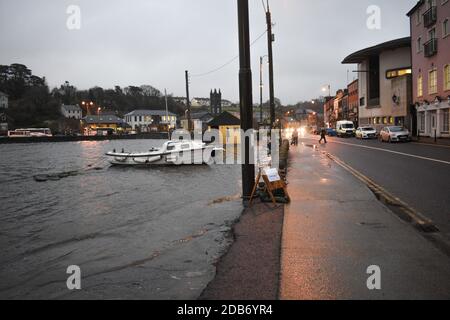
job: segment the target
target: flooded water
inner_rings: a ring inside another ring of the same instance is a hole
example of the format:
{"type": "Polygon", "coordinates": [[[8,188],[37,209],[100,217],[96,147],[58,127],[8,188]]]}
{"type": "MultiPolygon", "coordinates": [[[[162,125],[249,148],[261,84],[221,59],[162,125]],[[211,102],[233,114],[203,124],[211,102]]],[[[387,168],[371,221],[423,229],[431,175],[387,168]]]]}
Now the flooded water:
{"type": "Polygon", "coordinates": [[[144,151],[161,145],[163,141],[145,140],[123,141],[0,145],[0,298],[9,299],[195,299],[214,276],[213,264],[229,245],[230,225],[241,215],[240,186],[240,166],[194,166],[143,168],[124,168],[110,167],[103,155],[108,150],[126,148],[126,150],[144,151]],[[81,290],[70,291],[67,287],[67,268],[73,264],[81,268],[81,290]],[[43,182],[34,181],[34,176],[60,173],[60,177],[43,182]]]}

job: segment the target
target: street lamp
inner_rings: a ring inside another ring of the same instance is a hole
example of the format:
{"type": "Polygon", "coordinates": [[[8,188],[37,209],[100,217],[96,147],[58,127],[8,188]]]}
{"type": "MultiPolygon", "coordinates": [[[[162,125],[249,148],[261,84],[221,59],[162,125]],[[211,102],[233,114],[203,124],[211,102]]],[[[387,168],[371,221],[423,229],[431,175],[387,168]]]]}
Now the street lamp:
{"type": "Polygon", "coordinates": [[[322,91],[325,92],[326,92],[328,88],[329,96],[330,98],[331,96],[331,86],[329,83],[327,86],[326,84],[323,88],[322,86],[322,91]]]}
{"type": "Polygon", "coordinates": [[[82,101],[82,105],[87,108],[86,109],[87,115],[91,114],[90,113],[90,109],[88,109],[94,105],[95,104],[91,101],[82,101]]]}

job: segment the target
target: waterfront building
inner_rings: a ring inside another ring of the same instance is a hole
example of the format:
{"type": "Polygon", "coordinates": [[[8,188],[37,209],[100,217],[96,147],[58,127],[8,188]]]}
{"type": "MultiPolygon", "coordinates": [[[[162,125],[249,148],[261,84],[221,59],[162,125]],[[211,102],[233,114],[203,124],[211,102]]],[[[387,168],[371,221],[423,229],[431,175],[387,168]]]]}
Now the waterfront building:
{"type": "Polygon", "coordinates": [[[240,144],[240,135],[241,123],[240,119],[236,117],[232,114],[226,111],[225,111],[210,121],[208,125],[209,129],[215,129],[221,131],[221,137],[222,141],[219,142],[222,144],[230,144],[228,143],[236,144],[240,144]]]}
{"type": "Polygon", "coordinates": [[[121,133],[124,131],[124,124],[125,126],[124,120],[116,116],[112,115],[89,115],[82,119],[82,122],[84,130],[84,134],[89,136],[98,134],[103,135],[107,135],[121,133]]]}
{"type": "Polygon", "coordinates": [[[407,14],[410,19],[411,32],[413,91],[413,101],[417,114],[417,135],[450,138],[450,119],[449,115],[450,105],[450,28],[449,24],[450,14],[450,0],[421,0],[407,14]]]}
{"type": "Polygon", "coordinates": [[[7,94],[0,91],[0,109],[7,109],[8,107],[8,96],[7,94]]]}
{"type": "MultiPolygon", "coordinates": [[[[198,112],[196,113],[191,113],[191,119],[194,130],[194,131],[199,132],[205,132],[208,128],[208,124],[214,117],[208,112],[198,112]]],[[[180,119],[181,124],[181,127],[186,130],[188,130],[188,121],[186,116],[185,116],[180,119]]]]}
{"type": "Polygon", "coordinates": [[[64,117],[68,119],[72,119],[81,120],[82,118],[82,110],[79,105],[64,105],[64,103],[61,107],[61,113],[64,117]]]}
{"type": "Polygon", "coordinates": [[[412,131],[413,125],[413,119],[411,116],[412,95],[411,60],[411,37],[406,37],[384,43],[355,52],[350,55],[343,60],[342,64],[357,64],[359,77],[358,85],[359,105],[359,126],[364,126],[369,125],[376,128],[379,132],[384,126],[393,125],[404,126],[412,131]]]}
{"type": "Polygon", "coordinates": [[[133,130],[137,130],[141,132],[160,132],[165,131],[176,128],[177,120],[176,114],[170,112],[166,112],[166,110],[135,110],[123,116],[125,121],[133,130]]]}

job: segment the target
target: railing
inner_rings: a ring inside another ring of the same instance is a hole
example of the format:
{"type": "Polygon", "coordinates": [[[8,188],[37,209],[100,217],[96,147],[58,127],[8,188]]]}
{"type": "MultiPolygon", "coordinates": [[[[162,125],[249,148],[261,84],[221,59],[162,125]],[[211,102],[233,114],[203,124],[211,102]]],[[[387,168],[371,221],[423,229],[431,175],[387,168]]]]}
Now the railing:
{"type": "Polygon", "coordinates": [[[425,57],[430,57],[436,54],[437,52],[437,39],[435,38],[430,40],[424,44],[424,53],[425,57]]]}
{"type": "Polygon", "coordinates": [[[429,27],[436,23],[437,21],[437,8],[436,6],[432,6],[423,14],[424,20],[424,25],[425,27],[429,27]]]}

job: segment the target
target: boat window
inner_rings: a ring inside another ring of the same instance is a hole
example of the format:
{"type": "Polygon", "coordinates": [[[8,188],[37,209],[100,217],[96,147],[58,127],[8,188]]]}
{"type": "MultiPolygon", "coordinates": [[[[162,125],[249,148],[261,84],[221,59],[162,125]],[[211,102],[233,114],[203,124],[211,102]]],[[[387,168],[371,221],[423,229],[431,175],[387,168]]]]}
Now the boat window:
{"type": "Polygon", "coordinates": [[[168,151],[171,151],[175,149],[175,145],[168,145],[167,148],[168,151]]]}

